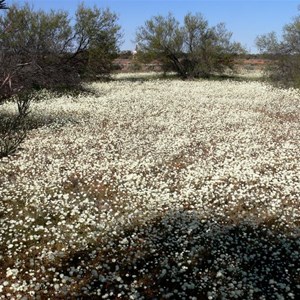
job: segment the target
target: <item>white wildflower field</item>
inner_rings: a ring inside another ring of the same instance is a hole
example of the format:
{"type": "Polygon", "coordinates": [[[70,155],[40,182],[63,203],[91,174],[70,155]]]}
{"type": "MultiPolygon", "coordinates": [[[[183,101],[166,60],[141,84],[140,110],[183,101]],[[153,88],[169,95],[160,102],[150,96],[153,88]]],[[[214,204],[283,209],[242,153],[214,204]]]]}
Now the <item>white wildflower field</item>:
{"type": "MultiPolygon", "coordinates": [[[[15,155],[0,160],[0,299],[243,299],[299,299],[300,295],[300,95],[298,91],[277,89],[261,82],[196,80],[191,81],[147,79],[135,80],[122,75],[112,81],[91,84],[88,88],[94,92],[75,96],[51,96],[39,101],[32,101],[30,119],[45,124],[29,131],[28,137],[15,155]]],[[[6,103],[0,107],[6,114],[15,113],[16,104],[6,103]]]]}

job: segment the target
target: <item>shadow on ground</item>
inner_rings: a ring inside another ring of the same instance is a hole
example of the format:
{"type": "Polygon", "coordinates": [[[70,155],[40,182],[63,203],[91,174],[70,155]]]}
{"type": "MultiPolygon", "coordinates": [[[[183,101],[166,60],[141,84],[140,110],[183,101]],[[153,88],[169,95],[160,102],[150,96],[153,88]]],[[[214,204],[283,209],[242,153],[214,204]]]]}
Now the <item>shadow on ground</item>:
{"type": "Polygon", "coordinates": [[[62,271],[66,276],[70,276],[76,281],[77,287],[71,296],[71,287],[62,297],[74,297],[76,289],[77,299],[229,299],[300,299],[300,241],[298,237],[270,230],[266,225],[256,225],[246,222],[239,224],[226,224],[221,221],[202,219],[193,212],[183,211],[171,211],[164,216],[155,219],[142,226],[136,226],[127,230],[118,238],[113,240],[106,244],[91,248],[87,251],[81,251],[64,261],[62,271]],[[80,266],[79,272],[73,271],[80,266]]]}

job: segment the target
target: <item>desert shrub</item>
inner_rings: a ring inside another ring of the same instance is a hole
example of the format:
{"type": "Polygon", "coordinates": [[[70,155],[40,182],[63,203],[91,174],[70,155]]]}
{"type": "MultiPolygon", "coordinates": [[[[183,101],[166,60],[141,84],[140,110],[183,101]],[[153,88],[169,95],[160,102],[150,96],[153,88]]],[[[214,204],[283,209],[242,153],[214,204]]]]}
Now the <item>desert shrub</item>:
{"type": "Polygon", "coordinates": [[[182,27],[177,19],[171,14],[166,17],[160,16],[156,16],[146,21],[144,26],[140,27],[138,30],[136,39],[138,44],[138,56],[142,60],[150,60],[158,59],[163,65],[163,71],[175,71],[181,78],[196,77],[207,77],[215,72],[223,72],[228,68],[233,68],[234,57],[239,53],[244,51],[239,43],[230,42],[232,34],[226,29],[223,23],[218,24],[217,26],[211,27],[201,14],[197,14],[193,15],[189,13],[185,17],[182,27]]]}
{"type": "Polygon", "coordinates": [[[23,7],[12,5],[0,18],[0,98],[5,99],[16,94],[30,91],[34,89],[49,88],[47,89],[78,87],[83,79],[94,79],[110,73],[113,67],[113,60],[119,48],[121,36],[120,27],[117,23],[117,16],[109,10],[101,10],[96,7],[92,9],[86,7],[82,4],[78,7],[74,25],[72,24],[67,12],[61,11],[55,11],[45,12],[41,10],[35,11],[26,3],[23,7]]]}
{"type": "Polygon", "coordinates": [[[293,21],[283,27],[283,33],[281,39],[273,32],[257,37],[256,42],[258,48],[263,55],[267,55],[271,60],[271,62],[266,69],[267,74],[273,83],[283,86],[289,87],[290,86],[300,88],[300,42],[299,38],[300,32],[300,15],[295,17],[293,21]]]}
{"type": "Polygon", "coordinates": [[[78,84],[78,78],[74,75],[75,69],[67,59],[67,54],[72,48],[72,28],[69,24],[68,13],[59,11],[47,13],[43,11],[34,11],[27,3],[22,7],[13,4],[8,11],[0,18],[0,47],[1,51],[0,62],[1,94],[2,98],[6,98],[16,94],[23,93],[32,89],[38,89],[43,87],[50,88],[56,86],[78,84]]]}
{"type": "Polygon", "coordinates": [[[132,59],[133,57],[133,52],[129,50],[122,50],[124,51],[120,51],[118,54],[118,58],[121,59],[132,59]]]}
{"type": "Polygon", "coordinates": [[[138,60],[133,60],[131,64],[130,65],[129,70],[133,72],[137,72],[142,70],[142,64],[137,61],[138,60]]]}
{"type": "MultiPolygon", "coordinates": [[[[0,135],[0,157],[6,156],[15,152],[26,136],[28,126],[29,100],[33,92],[45,89],[54,90],[60,93],[81,93],[83,89],[81,85],[82,80],[93,80],[103,76],[108,76],[113,69],[113,60],[118,52],[121,39],[120,27],[117,23],[118,19],[116,14],[112,13],[109,9],[102,10],[96,7],[92,9],[86,7],[82,4],[77,7],[75,22],[73,25],[67,12],[51,10],[49,13],[41,10],[35,11],[28,3],[21,7],[15,4],[0,17],[0,104],[8,99],[17,97],[18,114],[10,117],[1,115],[0,135]]],[[[0,9],[6,9],[4,1],[0,1],[0,9]]]]}
{"type": "Polygon", "coordinates": [[[30,105],[30,95],[26,94],[20,94],[16,99],[17,106],[18,110],[16,115],[1,115],[0,130],[0,158],[13,154],[16,152],[20,145],[25,139],[27,134],[27,117],[30,113],[29,109],[30,105]]]}

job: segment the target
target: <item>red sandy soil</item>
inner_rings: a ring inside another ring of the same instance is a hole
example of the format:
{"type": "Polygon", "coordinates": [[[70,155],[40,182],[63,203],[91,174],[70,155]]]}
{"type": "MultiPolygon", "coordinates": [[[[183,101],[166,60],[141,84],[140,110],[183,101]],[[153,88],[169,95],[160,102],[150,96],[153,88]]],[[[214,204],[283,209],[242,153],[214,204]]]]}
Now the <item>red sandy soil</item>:
{"type": "MultiPolygon", "coordinates": [[[[120,71],[126,72],[133,71],[137,71],[137,69],[136,69],[138,65],[140,66],[140,71],[161,71],[161,65],[158,61],[154,61],[148,64],[140,64],[135,63],[132,59],[127,59],[117,58],[119,59],[115,59],[114,64],[120,68],[120,71]]],[[[252,69],[260,69],[264,68],[267,64],[269,64],[270,60],[265,59],[261,59],[251,58],[249,59],[236,59],[236,65],[240,67],[249,67],[252,69]]]]}

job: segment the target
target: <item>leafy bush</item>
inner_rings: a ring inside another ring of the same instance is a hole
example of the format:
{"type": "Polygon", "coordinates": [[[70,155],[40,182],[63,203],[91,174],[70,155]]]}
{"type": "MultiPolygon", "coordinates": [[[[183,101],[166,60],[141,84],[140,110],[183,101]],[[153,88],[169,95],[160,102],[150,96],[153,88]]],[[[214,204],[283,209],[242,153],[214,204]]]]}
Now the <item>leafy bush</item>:
{"type": "Polygon", "coordinates": [[[266,70],[271,80],[276,84],[300,88],[300,42],[299,38],[300,32],[300,14],[290,23],[284,26],[283,29],[282,39],[278,38],[275,32],[273,32],[263,35],[257,37],[256,42],[257,46],[261,53],[271,58],[271,62],[266,70]]]}
{"type": "Polygon", "coordinates": [[[223,23],[218,24],[217,26],[211,27],[201,14],[197,14],[193,15],[189,13],[185,16],[183,27],[179,23],[171,13],[166,17],[160,16],[156,16],[145,22],[145,25],[139,28],[136,39],[138,44],[138,55],[141,60],[151,60],[158,59],[163,65],[163,71],[175,71],[181,78],[194,77],[207,77],[216,72],[222,72],[229,68],[233,68],[233,59],[236,54],[244,52],[241,45],[230,41],[232,34],[228,32],[223,23]]]}
{"type": "Polygon", "coordinates": [[[74,25],[72,24],[67,12],[61,11],[45,12],[41,10],[35,12],[27,3],[22,7],[13,4],[8,11],[0,17],[0,98],[5,99],[20,92],[31,91],[32,89],[78,87],[82,79],[94,79],[110,73],[112,69],[112,62],[118,50],[121,38],[120,27],[117,23],[117,15],[107,10],[102,10],[95,7],[91,9],[86,7],[82,4],[78,7],[74,25]]]}

